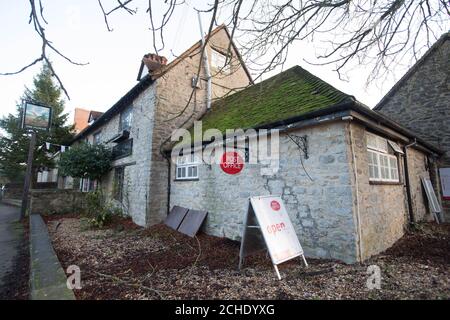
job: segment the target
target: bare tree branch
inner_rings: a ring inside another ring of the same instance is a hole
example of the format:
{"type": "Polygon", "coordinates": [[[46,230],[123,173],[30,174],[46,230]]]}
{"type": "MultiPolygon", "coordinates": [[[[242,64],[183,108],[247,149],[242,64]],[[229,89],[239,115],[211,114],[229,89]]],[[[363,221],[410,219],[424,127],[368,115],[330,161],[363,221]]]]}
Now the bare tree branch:
{"type": "Polygon", "coordinates": [[[47,63],[53,75],[56,79],[60,87],[63,91],[68,99],[70,100],[68,93],[62,82],[60,78],[55,71],[53,65],[49,59],[47,55],[47,48],[48,48],[62,58],[72,64],[81,66],[89,63],[81,63],[75,62],[59,51],[47,38],[45,33],[45,29],[42,27],[41,20],[46,24],[48,24],[43,15],[44,8],[41,1],[39,0],[39,16],[37,13],[35,0],[29,0],[31,10],[29,17],[29,24],[33,23],[34,28],[36,33],[38,34],[42,41],[41,50],[41,55],[32,62],[30,64],[26,65],[17,71],[12,72],[0,73],[0,75],[6,76],[11,75],[15,75],[20,73],[37,64],[38,63],[43,61],[47,63]]]}

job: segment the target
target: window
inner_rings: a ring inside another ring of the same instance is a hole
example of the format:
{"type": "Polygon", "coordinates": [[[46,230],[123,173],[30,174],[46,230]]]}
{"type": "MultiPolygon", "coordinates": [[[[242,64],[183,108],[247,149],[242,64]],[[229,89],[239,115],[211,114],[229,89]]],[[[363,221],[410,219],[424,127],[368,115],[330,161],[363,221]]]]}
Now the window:
{"type": "Polygon", "coordinates": [[[230,61],[227,61],[227,56],[213,49],[211,55],[211,65],[212,67],[225,73],[229,73],[230,69],[230,61]]]}
{"type": "Polygon", "coordinates": [[[128,130],[126,131],[131,131],[132,123],[132,109],[133,108],[129,107],[123,111],[120,115],[120,118],[119,131],[128,130]]]}
{"type": "Polygon", "coordinates": [[[176,171],[176,179],[178,180],[182,180],[197,179],[198,177],[198,167],[199,161],[197,157],[193,154],[189,154],[187,155],[180,156],[177,158],[176,171]]]}
{"type": "Polygon", "coordinates": [[[116,167],[114,173],[114,186],[113,195],[114,199],[120,202],[122,202],[123,198],[123,194],[124,176],[124,167],[116,167]]]}
{"type": "Polygon", "coordinates": [[[112,151],[113,159],[115,160],[129,156],[132,154],[133,144],[133,139],[128,139],[118,143],[118,144],[113,147],[112,151]]]}
{"type": "Polygon", "coordinates": [[[93,144],[96,145],[100,144],[101,132],[101,131],[97,132],[93,135],[93,144]]]}
{"type": "Polygon", "coordinates": [[[94,191],[97,187],[97,182],[96,180],[92,180],[88,178],[82,178],[80,181],[80,191],[83,192],[87,192],[94,191]]]}
{"type": "Polygon", "coordinates": [[[389,153],[388,140],[384,138],[377,136],[373,134],[367,133],[367,148],[368,156],[369,178],[370,181],[378,181],[395,182],[399,182],[398,164],[398,160],[396,155],[389,153]]]}

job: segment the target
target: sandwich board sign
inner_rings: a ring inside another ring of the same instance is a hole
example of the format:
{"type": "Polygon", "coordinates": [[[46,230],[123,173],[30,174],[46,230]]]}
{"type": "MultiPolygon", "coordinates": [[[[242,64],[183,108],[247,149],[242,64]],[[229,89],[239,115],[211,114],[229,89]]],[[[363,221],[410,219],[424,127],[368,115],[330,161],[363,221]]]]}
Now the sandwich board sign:
{"type": "Polygon", "coordinates": [[[304,264],[308,266],[301,246],[291,221],[280,196],[265,196],[251,197],[248,209],[244,219],[244,227],[241,244],[239,263],[239,269],[241,269],[244,258],[251,253],[259,250],[267,248],[273,264],[276,273],[279,280],[282,280],[277,266],[282,263],[297,257],[302,257],[304,264]]]}

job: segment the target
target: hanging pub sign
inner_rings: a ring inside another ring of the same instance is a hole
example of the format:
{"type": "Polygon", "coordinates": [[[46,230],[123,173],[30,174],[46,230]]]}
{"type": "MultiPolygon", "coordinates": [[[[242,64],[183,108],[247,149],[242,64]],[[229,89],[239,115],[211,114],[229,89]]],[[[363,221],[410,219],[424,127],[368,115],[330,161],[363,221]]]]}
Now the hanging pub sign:
{"type": "Polygon", "coordinates": [[[251,197],[248,210],[244,219],[244,228],[241,243],[239,265],[239,269],[241,269],[244,258],[253,252],[266,248],[269,253],[276,273],[279,280],[282,280],[277,266],[282,263],[297,257],[302,257],[304,264],[308,266],[301,246],[291,221],[280,196],[265,196],[251,197]]]}
{"type": "Polygon", "coordinates": [[[52,108],[50,107],[41,105],[27,101],[25,101],[22,116],[22,129],[35,129],[44,130],[48,131],[50,129],[51,121],[52,108]]]}

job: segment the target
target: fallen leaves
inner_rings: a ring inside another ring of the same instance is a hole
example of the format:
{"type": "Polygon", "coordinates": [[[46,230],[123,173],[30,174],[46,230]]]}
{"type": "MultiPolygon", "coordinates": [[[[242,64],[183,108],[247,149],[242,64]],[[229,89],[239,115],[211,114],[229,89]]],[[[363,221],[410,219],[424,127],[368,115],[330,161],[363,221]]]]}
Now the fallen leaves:
{"type": "Polygon", "coordinates": [[[68,218],[52,218],[48,223],[55,250],[64,267],[75,264],[81,268],[82,290],[76,290],[77,299],[449,299],[450,273],[448,266],[450,254],[448,237],[450,225],[423,224],[421,229],[407,235],[385,253],[372,258],[362,264],[347,265],[336,261],[307,259],[310,267],[306,269],[299,258],[279,266],[284,280],[277,281],[269,258],[263,253],[246,258],[245,269],[238,271],[239,243],[227,239],[200,234],[195,238],[190,238],[159,224],[148,229],[140,228],[125,221],[101,230],[81,230],[79,217],[72,216],[68,218]],[[381,270],[381,290],[369,290],[366,286],[367,266],[377,264],[381,270]],[[58,228],[52,226],[59,223],[58,228]]]}

